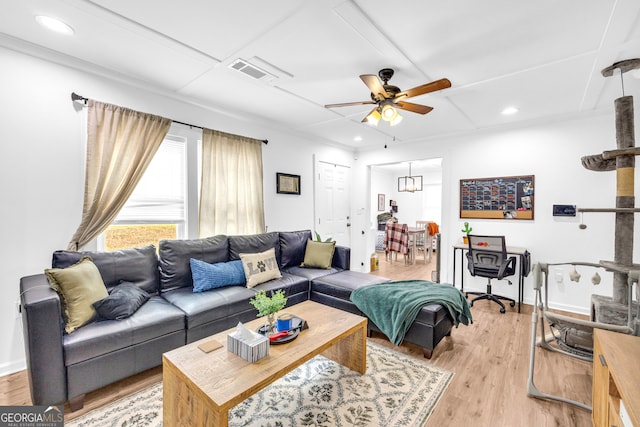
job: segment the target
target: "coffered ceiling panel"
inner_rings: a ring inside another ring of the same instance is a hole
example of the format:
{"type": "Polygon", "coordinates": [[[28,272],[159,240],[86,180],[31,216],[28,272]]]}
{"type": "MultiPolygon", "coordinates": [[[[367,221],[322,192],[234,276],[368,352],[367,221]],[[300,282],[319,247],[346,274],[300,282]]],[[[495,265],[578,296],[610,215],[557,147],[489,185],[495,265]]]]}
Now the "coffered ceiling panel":
{"type": "Polygon", "coordinates": [[[158,33],[179,41],[185,45],[222,60],[230,56],[239,49],[250,44],[280,24],[304,4],[299,0],[280,0],[275,8],[273,3],[247,0],[222,1],[198,0],[165,1],[151,0],[90,0],[95,4],[118,15],[123,19],[131,20],[158,33]]]}
{"type": "Polygon", "coordinates": [[[216,64],[216,60],[175,41],[158,35],[144,28],[97,8],[89,2],[39,1],[6,2],[0,15],[0,32],[90,63],[95,64],[123,75],[127,75],[136,80],[141,80],[165,89],[176,89],[216,64]],[[35,15],[47,15],[61,19],[73,28],[76,33],[72,36],[53,33],[39,25],[35,19],[35,15]]]}
{"type": "MultiPolygon", "coordinates": [[[[37,47],[61,62],[114,78],[251,120],[261,121],[317,139],[359,150],[378,147],[394,138],[397,145],[410,141],[435,141],[446,136],[477,130],[543,122],[577,114],[610,112],[622,91],[620,77],[603,78],[601,70],[618,61],[640,57],[640,2],[636,0],[543,0],[535,2],[514,2],[510,0],[406,1],[391,3],[380,0],[332,0],[322,1],[286,0],[270,3],[241,0],[228,2],[205,0],[30,0],[5,2],[0,17],[0,44],[17,50],[37,47]],[[362,74],[375,74],[388,66],[396,71],[389,83],[405,90],[446,76],[452,83],[451,88],[411,98],[410,102],[432,106],[435,110],[425,115],[401,111],[404,120],[394,128],[382,121],[376,128],[360,122],[373,106],[365,105],[327,109],[323,105],[370,100],[370,91],[358,77],[362,74]],[[34,21],[39,13],[59,18],[75,29],[75,36],[64,36],[48,32],[34,21]],[[502,108],[512,105],[520,110],[513,116],[500,115],[502,108]],[[231,67],[262,76],[257,80],[231,67]]],[[[640,96],[640,70],[623,76],[626,95],[640,96]]]]}
{"type": "Polygon", "coordinates": [[[582,101],[583,91],[590,77],[590,67],[594,60],[594,55],[585,55],[571,60],[546,66],[541,69],[528,70],[517,73],[495,80],[491,80],[468,86],[450,95],[451,101],[456,105],[468,116],[473,118],[474,124],[481,128],[510,123],[516,118],[522,121],[535,119],[541,111],[545,111],[548,116],[553,117],[574,113],[579,110],[582,101]],[[500,114],[504,109],[511,106],[518,108],[518,115],[506,115],[500,114]],[[560,92],[564,96],[557,96],[560,92]],[[488,95],[483,98],[482,94],[488,95]]]}

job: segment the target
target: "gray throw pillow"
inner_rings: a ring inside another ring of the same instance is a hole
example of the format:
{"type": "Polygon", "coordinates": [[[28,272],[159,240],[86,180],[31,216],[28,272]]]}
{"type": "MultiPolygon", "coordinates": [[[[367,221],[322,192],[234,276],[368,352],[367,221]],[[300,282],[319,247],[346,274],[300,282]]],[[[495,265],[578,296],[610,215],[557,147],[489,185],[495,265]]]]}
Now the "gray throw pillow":
{"type": "Polygon", "coordinates": [[[149,300],[150,295],[144,290],[132,283],[123,281],[111,290],[109,296],[94,303],[93,306],[101,318],[112,320],[118,320],[127,318],[134,314],[143,304],[149,300]]]}

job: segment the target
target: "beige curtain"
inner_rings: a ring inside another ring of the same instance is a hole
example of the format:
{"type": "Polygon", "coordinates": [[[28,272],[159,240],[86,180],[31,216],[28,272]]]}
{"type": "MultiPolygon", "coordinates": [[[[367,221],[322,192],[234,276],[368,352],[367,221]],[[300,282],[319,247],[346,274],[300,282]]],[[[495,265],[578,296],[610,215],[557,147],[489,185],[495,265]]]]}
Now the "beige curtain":
{"type": "Polygon", "coordinates": [[[202,152],[202,174],[199,217],[199,236],[205,237],[221,234],[235,235],[260,233],[265,232],[264,217],[262,152],[262,141],[207,129],[203,129],[202,152]]]}
{"type": "Polygon", "coordinates": [[[68,246],[68,250],[78,250],[97,236],[109,226],[125,203],[136,186],[171,126],[171,120],[92,100],[88,100],[88,127],[84,201],[81,223],[68,246]]]}

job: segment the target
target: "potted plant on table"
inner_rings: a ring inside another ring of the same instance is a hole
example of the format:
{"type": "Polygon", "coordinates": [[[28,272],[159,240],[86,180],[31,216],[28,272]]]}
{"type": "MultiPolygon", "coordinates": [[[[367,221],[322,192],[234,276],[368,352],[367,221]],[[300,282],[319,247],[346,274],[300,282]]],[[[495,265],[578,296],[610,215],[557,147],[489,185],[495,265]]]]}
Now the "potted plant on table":
{"type": "Polygon", "coordinates": [[[461,231],[464,233],[463,238],[463,242],[464,244],[468,244],[468,236],[472,231],[472,226],[471,228],[468,222],[464,222],[464,227],[461,231]]]}
{"type": "Polygon", "coordinates": [[[287,299],[283,290],[279,290],[275,292],[271,291],[268,297],[265,290],[260,290],[250,301],[251,305],[258,310],[257,317],[261,317],[266,316],[268,321],[266,334],[268,335],[273,332],[275,324],[275,314],[286,306],[287,299]]]}

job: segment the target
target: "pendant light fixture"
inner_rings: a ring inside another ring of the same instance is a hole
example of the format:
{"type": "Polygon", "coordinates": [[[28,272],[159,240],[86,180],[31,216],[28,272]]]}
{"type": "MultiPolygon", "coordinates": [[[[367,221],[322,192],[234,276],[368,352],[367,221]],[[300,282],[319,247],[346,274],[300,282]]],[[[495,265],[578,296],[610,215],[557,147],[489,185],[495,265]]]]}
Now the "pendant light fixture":
{"type": "Polygon", "coordinates": [[[409,176],[399,177],[398,180],[398,192],[410,192],[412,193],[418,191],[422,191],[422,176],[413,176],[411,172],[411,162],[409,162],[409,176]]]}

